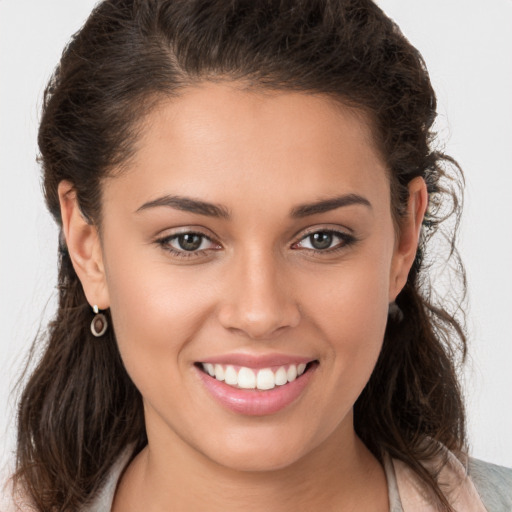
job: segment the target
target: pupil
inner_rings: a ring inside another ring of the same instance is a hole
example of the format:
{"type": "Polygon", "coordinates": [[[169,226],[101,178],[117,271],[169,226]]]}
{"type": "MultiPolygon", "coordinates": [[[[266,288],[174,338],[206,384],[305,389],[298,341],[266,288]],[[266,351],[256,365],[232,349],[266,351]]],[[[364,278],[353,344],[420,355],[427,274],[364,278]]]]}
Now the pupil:
{"type": "Polygon", "coordinates": [[[200,247],[202,239],[201,235],[193,234],[183,234],[178,237],[178,242],[181,248],[186,251],[192,251],[196,250],[200,247]]]}
{"type": "Polygon", "coordinates": [[[315,249],[326,249],[330,247],[332,243],[332,234],[324,232],[319,232],[310,236],[310,240],[312,245],[315,249]]]}

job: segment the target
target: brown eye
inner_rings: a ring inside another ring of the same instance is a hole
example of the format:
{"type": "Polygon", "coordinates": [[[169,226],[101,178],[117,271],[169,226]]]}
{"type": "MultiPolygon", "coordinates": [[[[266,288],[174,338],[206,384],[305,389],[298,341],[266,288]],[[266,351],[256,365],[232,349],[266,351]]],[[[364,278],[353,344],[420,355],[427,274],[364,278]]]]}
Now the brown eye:
{"type": "Polygon", "coordinates": [[[197,250],[201,247],[204,237],[200,235],[193,233],[188,233],[177,236],[176,240],[179,246],[179,248],[185,251],[193,251],[197,250]]]}
{"type": "Polygon", "coordinates": [[[157,245],[165,250],[175,257],[185,258],[186,257],[204,257],[212,251],[217,251],[221,249],[221,245],[214,241],[204,234],[190,231],[191,232],[186,232],[178,233],[156,240],[157,245]]]}
{"type": "Polygon", "coordinates": [[[327,249],[331,246],[333,239],[333,234],[328,232],[318,232],[309,236],[310,243],[313,248],[319,250],[327,249]]]}
{"type": "Polygon", "coordinates": [[[306,235],[297,243],[292,246],[296,249],[305,249],[311,251],[315,251],[323,253],[330,253],[335,251],[338,249],[342,249],[356,242],[356,238],[352,235],[340,231],[328,230],[319,230],[306,235]]]}

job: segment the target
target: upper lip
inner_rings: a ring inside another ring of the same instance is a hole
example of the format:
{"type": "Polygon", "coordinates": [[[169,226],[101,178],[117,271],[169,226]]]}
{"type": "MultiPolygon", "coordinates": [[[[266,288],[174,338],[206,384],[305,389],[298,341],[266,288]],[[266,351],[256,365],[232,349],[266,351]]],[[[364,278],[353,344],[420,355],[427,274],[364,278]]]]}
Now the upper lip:
{"type": "Polygon", "coordinates": [[[306,364],[315,360],[315,358],[295,355],[283,354],[270,354],[258,355],[248,354],[233,353],[210,357],[209,357],[198,362],[204,363],[228,365],[240,366],[258,369],[276,366],[283,366],[293,364],[306,364]]]}

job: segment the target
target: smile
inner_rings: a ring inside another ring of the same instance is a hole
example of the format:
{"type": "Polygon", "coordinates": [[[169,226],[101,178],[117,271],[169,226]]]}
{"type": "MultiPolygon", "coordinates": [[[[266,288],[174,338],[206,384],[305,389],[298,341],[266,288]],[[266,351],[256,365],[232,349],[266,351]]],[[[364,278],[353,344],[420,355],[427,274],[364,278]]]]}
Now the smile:
{"type": "Polygon", "coordinates": [[[250,358],[233,356],[223,360],[219,359],[196,363],[195,366],[206,391],[219,404],[235,413],[252,416],[261,416],[274,414],[288,407],[302,396],[312,378],[319,364],[317,360],[310,360],[303,358],[291,362],[289,357],[250,358]]]}
{"type": "Polygon", "coordinates": [[[254,370],[248,367],[236,367],[232,365],[227,365],[207,363],[201,363],[204,372],[219,381],[224,382],[228,385],[240,389],[248,389],[269,390],[279,386],[283,386],[294,381],[306,371],[306,363],[292,364],[275,368],[268,367],[254,370]]]}

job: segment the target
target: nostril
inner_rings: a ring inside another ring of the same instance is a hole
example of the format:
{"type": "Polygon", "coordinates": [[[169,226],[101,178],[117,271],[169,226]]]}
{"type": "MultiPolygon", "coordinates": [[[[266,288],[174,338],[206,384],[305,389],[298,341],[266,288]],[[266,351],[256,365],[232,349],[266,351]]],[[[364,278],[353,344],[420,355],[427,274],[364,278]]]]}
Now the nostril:
{"type": "Polygon", "coordinates": [[[231,332],[256,340],[263,340],[273,338],[281,334],[285,331],[295,326],[297,322],[288,322],[286,318],[275,316],[274,317],[261,315],[257,315],[251,314],[244,317],[232,317],[228,319],[224,317],[221,321],[222,325],[231,332]]]}

